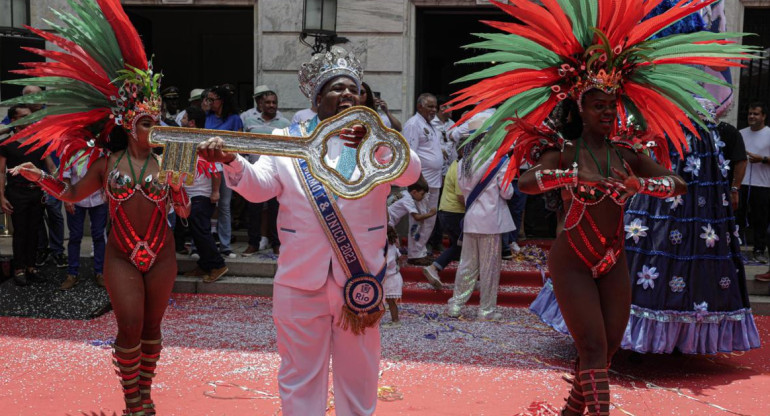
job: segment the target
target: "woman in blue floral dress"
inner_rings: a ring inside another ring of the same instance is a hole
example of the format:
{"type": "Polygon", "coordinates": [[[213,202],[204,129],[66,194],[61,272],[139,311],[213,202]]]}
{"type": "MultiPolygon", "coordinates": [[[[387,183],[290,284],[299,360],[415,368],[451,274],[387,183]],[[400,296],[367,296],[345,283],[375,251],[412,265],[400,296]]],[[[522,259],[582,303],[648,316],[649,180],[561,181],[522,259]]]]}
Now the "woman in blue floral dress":
{"type": "MultiPolygon", "coordinates": [[[[709,130],[699,129],[700,140],[688,135],[691,151],[683,160],[672,154],[672,169],[688,182],[688,194],[665,200],[658,200],[640,195],[634,197],[628,204],[625,218],[626,252],[633,285],[631,315],[621,347],[641,353],[670,353],[677,350],[687,354],[709,354],[743,351],[759,347],[759,338],[749,303],[737,229],[730,201],[730,186],[728,180],[729,162],[722,153],[724,144],[715,125],[709,124],[709,130]]],[[[693,32],[703,30],[705,25],[698,14],[694,14],[670,27],[660,34],[693,32]]],[[[674,1],[666,0],[653,11],[652,16],[674,7],[674,1]]],[[[721,8],[717,3],[710,11],[721,8]]]]}
{"type": "Polygon", "coordinates": [[[641,353],[672,353],[675,349],[688,354],[709,354],[746,350],[759,347],[759,337],[750,308],[735,221],[730,202],[730,188],[727,180],[729,164],[720,150],[724,145],[715,126],[709,123],[709,130],[699,129],[700,140],[688,134],[691,152],[682,160],[672,153],[672,169],[688,182],[688,194],[663,200],[637,195],[629,202],[625,216],[626,252],[633,285],[631,315],[621,347],[641,353]]]}

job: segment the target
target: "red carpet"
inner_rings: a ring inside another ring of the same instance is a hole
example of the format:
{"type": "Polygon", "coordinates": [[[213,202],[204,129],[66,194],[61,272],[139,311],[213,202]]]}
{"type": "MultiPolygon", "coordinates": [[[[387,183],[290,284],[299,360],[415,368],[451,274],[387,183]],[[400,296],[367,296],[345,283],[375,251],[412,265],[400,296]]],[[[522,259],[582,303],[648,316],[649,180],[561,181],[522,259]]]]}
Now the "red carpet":
{"type": "MultiPolygon", "coordinates": [[[[559,406],[569,387],[560,378],[575,354],[569,340],[544,326],[523,308],[501,308],[506,322],[482,322],[441,317],[442,305],[402,304],[402,329],[384,330],[378,415],[514,415],[524,411],[532,402],[546,401],[559,406]]],[[[187,295],[174,295],[164,323],[165,345],[154,390],[159,415],[278,415],[276,372],[279,364],[275,344],[275,333],[270,316],[271,300],[266,298],[187,295]]],[[[3,358],[0,395],[2,414],[32,416],[114,414],[122,409],[121,396],[106,346],[115,332],[114,316],[110,313],[91,321],[66,321],[0,317],[0,354],[3,358]]],[[[629,362],[627,353],[618,354],[612,368],[614,415],[770,415],[770,404],[764,394],[770,390],[770,355],[767,347],[741,354],[706,357],[645,356],[640,364],[629,362]]],[[[763,344],[770,342],[770,318],[757,317],[763,344]]],[[[475,316],[474,306],[463,311],[466,316],[475,316]]]]}

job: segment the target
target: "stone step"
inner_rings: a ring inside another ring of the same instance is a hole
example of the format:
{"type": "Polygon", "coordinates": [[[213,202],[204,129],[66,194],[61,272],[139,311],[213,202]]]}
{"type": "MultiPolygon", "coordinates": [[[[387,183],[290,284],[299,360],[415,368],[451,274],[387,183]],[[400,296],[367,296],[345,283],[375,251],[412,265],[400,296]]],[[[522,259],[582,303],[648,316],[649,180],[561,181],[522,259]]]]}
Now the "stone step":
{"type": "Polygon", "coordinates": [[[761,282],[754,279],[754,275],[766,273],[768,270],[768,265],[745,265],[747,290],[750,295],[754,295],[765,296],[770,295],[770,282],[761,282]]]}
{"type": "MultiPolygon", "coordinates": [[[[266,250],[249,257],[244,257],[240,255],[233,259],[224,259],[229,270],[227,275],[249,277],[264,277],[271,278],[275,275],[277,268],[276,256],[266,250]]],[[[198,265],[196,260],[187,255],[177,254],[178,271],[181,276],[186,272],[193,270],[198,265]]]]}
{"type": "Polygon", "coordinates": [[[204,283],[200,277],[193,277],[177,276],[173,291],[177,293],[206,294],[264,296],[271,297],[273,292],[273,277],[237,276],[225,275],[217,281],[212,283],[204,283]]]}
{"type": "Polygon", "coordinates": [[[763,316],[770,316],[770,296],[749,295],[749,297],[752,311],[754,315],[763,316]]]}

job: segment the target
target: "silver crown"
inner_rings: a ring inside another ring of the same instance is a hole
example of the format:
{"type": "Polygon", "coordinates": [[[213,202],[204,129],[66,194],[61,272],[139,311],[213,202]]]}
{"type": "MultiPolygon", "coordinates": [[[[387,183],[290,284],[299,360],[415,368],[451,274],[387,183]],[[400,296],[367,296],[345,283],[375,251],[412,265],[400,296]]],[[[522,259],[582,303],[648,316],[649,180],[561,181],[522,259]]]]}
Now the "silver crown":
{"type": "Polygon", "coordinates": [[[311,61],[301,65],[298,75],[300,89],[307,98],[314,102],[317,95],[326,82],[338,76],[347,76],[354,80],[356,84],[360,89],[363,76],[363,69],[360,62],[353,54],[338,46],[332,46],[330,51],[313,55],[311,61]]]}

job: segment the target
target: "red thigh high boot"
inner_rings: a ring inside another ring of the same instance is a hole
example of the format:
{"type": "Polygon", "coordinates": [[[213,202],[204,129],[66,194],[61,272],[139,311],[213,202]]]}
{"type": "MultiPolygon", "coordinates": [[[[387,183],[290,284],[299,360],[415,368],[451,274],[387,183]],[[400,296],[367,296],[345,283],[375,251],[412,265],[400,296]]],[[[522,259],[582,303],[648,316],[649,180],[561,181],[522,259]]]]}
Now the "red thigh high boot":
{"type": "Polygon", "coordinates": [[[579,371],[579,357],[575,363],[574,372],[573,370],[572,386],[568,397],[565,399],[566,403],[562,411],[562,415],[567,411],[571,411],[578,414],[583,414],[585,407],[585,399],[583,395],[583,392],[578,373],[579,371]]]}
{"type": "Polygon", "coordinates": [[[147,416],[156,415],[155,406],[151,397],[151,392],[152,378],[156,375],[155,371],[162,347],[162,338],[155,340],[141,340],[141,363],[139,369],[139,382],[141,397],[141,401],[144,412],[147,416]]]}
{"type": "Polygon", "coordinates": [[[594,416],[609,416],[610,392],[608,371],[605,367],[601,369],[590,369],[579,372],[578,377],[579,377],[587,410],[587,415],[594,416]]]}
{"type": "Polygon", "coordinates": [[[139,392],[139,371],[141,354],[140,351],[141,344],[131,348],[123,348],[113,344],[113,364],[115,365],[117,374],[120,378],[126,406],[122,416],[145,416],[139,392]]]}

